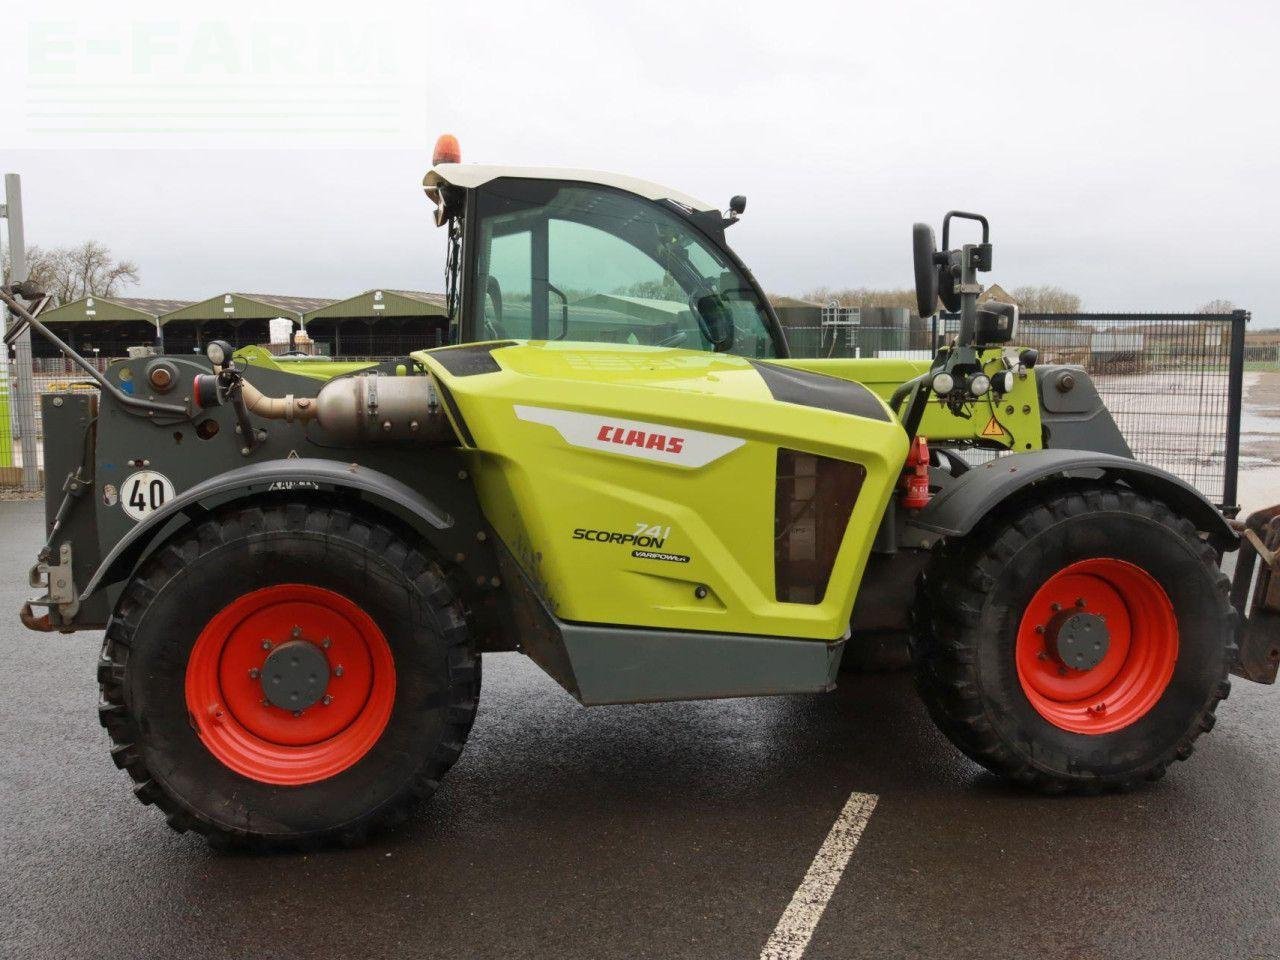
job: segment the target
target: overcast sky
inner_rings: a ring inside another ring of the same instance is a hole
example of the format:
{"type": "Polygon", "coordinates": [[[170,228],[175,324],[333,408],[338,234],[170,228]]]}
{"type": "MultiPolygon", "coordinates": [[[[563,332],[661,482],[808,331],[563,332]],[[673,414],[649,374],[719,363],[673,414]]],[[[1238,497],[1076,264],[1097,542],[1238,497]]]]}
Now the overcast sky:
{"type": "Polygon", "coordinates": [[[308,6],[234,2],[182,19],[171,4],[137,4],[126,17],[102,5],[45,3],[24,14],[25,52],[4,58],[0,165],[23,176],[28,242],[51,246],[95,238],[140,264],[140,295],[199,298],[228,289],[338,296],[377,286],[440,290],[444,247],[419,187],[436,133],[456,132],[467,160],[602,168],[656,180],[723,205],[735,192],[748,195],[748,213],[729,238],[769,291],[797,293],[815,286],[904,286],[910,284],[909,225],[955,208],[984,211],[992,220],[997,283],[1054,283],[1077,291],[1094,310],[1180,310],[1222,296],[1254,311],[1256,325],[1280,324],[1280,108],[1280,14],[1273,3],[720,3],[417,3],[410,7],[365,0],[351,23],[308,6]]]}

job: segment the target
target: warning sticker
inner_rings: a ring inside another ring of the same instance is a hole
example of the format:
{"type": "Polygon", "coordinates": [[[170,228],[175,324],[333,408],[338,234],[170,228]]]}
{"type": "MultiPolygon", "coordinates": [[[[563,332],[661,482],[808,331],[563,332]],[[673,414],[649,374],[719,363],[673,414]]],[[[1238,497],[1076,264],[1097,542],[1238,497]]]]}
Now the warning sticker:
{"type": "Polygon", "coordinates": [[[981,435],[987,437],[1003,437],[1005,433],[1004,429],[993,414],[990,419],[982,431],[981,435]]]}

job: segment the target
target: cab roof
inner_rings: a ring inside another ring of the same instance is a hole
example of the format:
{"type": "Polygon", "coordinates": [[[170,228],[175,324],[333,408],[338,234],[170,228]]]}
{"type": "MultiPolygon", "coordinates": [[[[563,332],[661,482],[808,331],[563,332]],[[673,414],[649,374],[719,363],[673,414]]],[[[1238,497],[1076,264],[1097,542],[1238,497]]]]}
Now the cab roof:
{"type": "Polygon", "coordinates": [[[668,187],[625,175],[582,169],[547,167],[531,167],[462,163],[442,163],[434,166],[428,171],[423,183],[429,194],[442,183],[466,189],[477,187],[496,179],[506,177],[529,179],[561,180],[601,185],[615,188],[652,200],[670,200],[692,210],[699,211],[718,210],[715,206],[668,187]]]}

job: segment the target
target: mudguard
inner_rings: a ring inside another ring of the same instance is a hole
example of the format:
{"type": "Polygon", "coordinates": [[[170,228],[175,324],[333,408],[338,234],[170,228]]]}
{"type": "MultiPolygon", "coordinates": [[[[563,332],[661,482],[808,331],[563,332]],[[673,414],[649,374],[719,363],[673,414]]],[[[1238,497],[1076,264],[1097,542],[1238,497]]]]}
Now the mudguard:
{"type": "Polygon", "coordinates": [[[401,519],[447,556],[461,555],[463,542],[469,562],[488,575],[497,568],[490,551],[476,551],[477,534],[484,524],[477,508],[475,517],[455,518],[413,488],[383,473],[357,465],[322,459],[294,458],[265,461],[222,473],[188,489],[138,525],[117,542],[93,574],[83,591],[82,598],[129,576],[136,566],[173,532],[219,506],[256,495],[283,492],[300,496],[341,491],[401,519]]]}
{"type": "Polygon", "coordinates": [[[1209,542],[1221,551],[1236,549],[1239,537],[1214,505],[1192,486],[1174,475],[1146,463],[1115,455],[1088,451],[1048,449],[997,458],[966,472],[935,495],[929,504],[908,521],[908,529],[925,535],[954,537],[966,535],[999,504],[1036,483],[1057,478],[1119,481],[1146,495],[1163,500],[1188,519],[1209,538],[1209,542]]]}

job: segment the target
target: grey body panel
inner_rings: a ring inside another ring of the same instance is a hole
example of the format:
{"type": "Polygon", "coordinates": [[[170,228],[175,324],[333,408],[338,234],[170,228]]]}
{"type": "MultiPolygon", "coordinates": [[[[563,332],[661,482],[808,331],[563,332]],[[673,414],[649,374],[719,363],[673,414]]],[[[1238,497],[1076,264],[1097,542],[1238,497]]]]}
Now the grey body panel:
{"type": "Polygon", "coordinates": [[[825,692],[833,689],[845,642],[749,635],[666,630],[568,622],[554,616],[534,582],[501,541],[496,550],[508,587],[518,647],[583,705],[596,705],[825,692]]]}
{"type": "Polygon", "coordinates": [[[930,504],[909,520],[908,529],[936,535],[961,536],[967,534],[998,505],[1035,483],[1057,478],[1120,481],[1147,495],[1163,500],[1207,534],[1218,549],[1233,549],[1238,543],[1238,537],[1214,505],[1188,483],[1156,467],[1125,457],[1089,451],[1049,449],[998,458],[966,472],[935,495],[930,504]]]}
{"type": "MultiPolygon", "coordinates": [[[[46,536],[51,532],[60,508],[68,493],[68,480],[74,473],[79,475],[79,487],[71,498],[52,546],[55,556],[63,544],[69,544],[72,551],[72,569],[93,568],[99,552],[93,460],[86,462],[85,451],[92,448],[97,420],[99,396],[97,390],[68,390],[41,395],[44,442],[46,536]]],[[[89,599],[82,597],[75,617],[89,621],[104,621],[108,612],[101,598],[89,599]]]]}
{"type": "Polygon", "coordinates": [[[1084,368],[1076,366],[1042,365],[1035,368],[1036,381],[1041,403],[1041,420],[1045,435],[1044,446],[1050,449],[1086,450],[1132,458],[1131,450],[1084,368]]]}
{"type": "Polygon", "coordinates": [[[559,626],[576,681],[578,699],[585,705],[663,701],[824,692],[833,690],[844,643],[743,635],[672,631],[564,623],[559,626]]]}
{"type": "Polygon", "coordinates": [[[190,521],[193,517],[229,502],[260,494],[283,492],[303,496],[324,491],[344,490],[353,492],[383,509],[394,513],[422,531],[445,531],[453,526],[453,518],[421,494],[392,477],[353,464],[345,466],[332,460],[296,458],[252,463],[213,477],[188,489],[134,527],[112,547],[85,587],[84,595],[91,595],[101,584],[125,577],[145,552],[144,548],[167,528],[190,521]]]}
{"type": "MultiPolygon", "coordinates": [[[[498,591],[492,584],[499,572],[487,536],[487,528],[462,456],[454,447],[392,442],[356,449],[328,441],[320,430],[294,422],[253,420],[266,436],[245,456],[230,405],[201,412],[194,420],[162,423],[126,410],[106,394],[101,394],[93,462],[85,471],[93,476],[93,490],[72,513],[64,532],[71,536],[92,532],[83,551],[77,547],[73,575],[82,597],[91,583],[93,593],[71,625],[78,630],[103,626],[133,568],[182,524],[193,522],[217,506],[249,495],[307,500],[346,506],[375,508],[418,531],[436,552],[456,563],[465,579],[460,589],[469,605],[486,616],[498,591]],[[169,478],[176,494],[170,502],[138,524],[121,508],[118,495],[130,473],[145,468],[169,478]],[[195,427],[209,422],[218,429],[206,439],[195,427]],[[283,485],[275,491],[267,489],[278,480],[283,485]]],[[[247,379],[267,395],[315,396],[325,381],[290,372],[253,367],[245,369],[247,379]]],[[[172,397],[183,399],[195,374],[209,372],[209,363],[201,357],[168,356],[180,373],[172,397]]],[[[114,382],[138,389],[146,360],[113,363],[106,374],[114,382]]],[[[82,455],[82,430],[60,430],[46,438],[46,446],[82,455]]],[[[477,625],[477,640],[488,650],[486,630],[477,625]]],[[[395,363],[376,365],[384,373],[395,374],[395,363]]]]}

